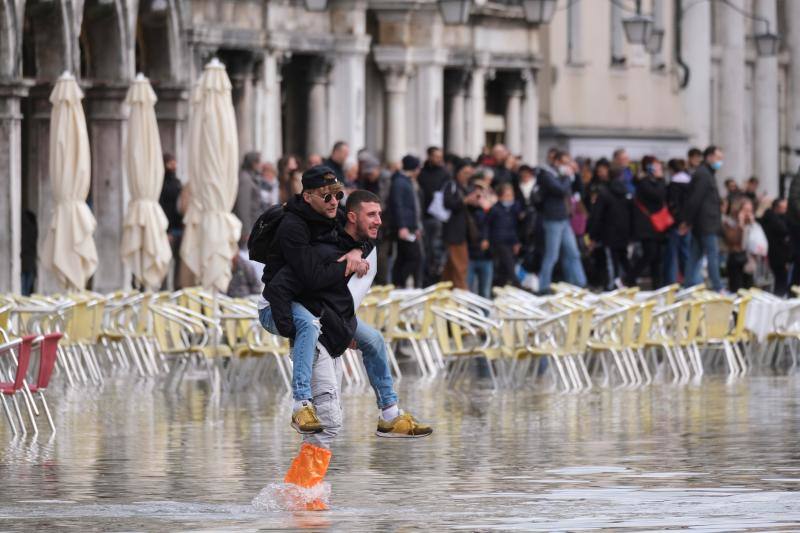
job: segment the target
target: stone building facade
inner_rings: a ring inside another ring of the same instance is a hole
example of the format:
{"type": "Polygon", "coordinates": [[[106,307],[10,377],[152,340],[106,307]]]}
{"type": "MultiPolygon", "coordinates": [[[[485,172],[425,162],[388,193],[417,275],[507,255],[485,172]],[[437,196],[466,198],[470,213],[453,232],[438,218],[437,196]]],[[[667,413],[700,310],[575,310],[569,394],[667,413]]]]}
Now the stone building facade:
{"type": "MultiPolygon", "coordinates": [[[[467,25],[444,25],[436,1],[329,0],[323,11],[309,11],[302,0],[0,0],[0,215],[7,231],[0,232],[0,291],[19,290],[20,220],[22,208],[34,211],[43,237],[52,204],[48,177],[49,93],[57,77],[66,69],[78,75],[84,89],[92,157],[91,206],[98,221],[97,238],[100,263],[92,286],[106,292],[126,285],[129,277],[120,260],[120,240],[127,195],[122,157],[126,137],[124,93],[137,71],[149,76],[158,96],[157,113],[163,149],[175,153],[182,168],[187,168],[185,138],[190,87],[209,58],[220,57],[232,80],[241,151],[256,149],[273,162],[284,153],[325,155],[334,141],[345,140],[356,150],[364,146],[390,162],[409,152],[421,154],[428,145],[443,145],[451,153],[476,156],[485,145],[501,140],[528,162],[536,162],[548,146],[557,144],[577,155],[597,157],[625,145],[634,158],[649,152],[665,157],[682,154],[688,146],[714,142],[726,148],[726,170],[739,179],[756,174],[770,191],[777,192],[777,175],[800,164],[800,0],[643,0],[643,8],[665,32],[663,48],[654,54],[626,42],[621,25],[634,3],[627,0],[560,0],[553,21],[540,27],[526,23],[518,1],[474,1],[467,25]],[[758,58],[748,37],[761,22],[746,13],[768,20],[782,35],[782,48],[777,57],[758,58]]],[[[47,272],[40,272],[38,289],[50,289],[47,272]]]]}

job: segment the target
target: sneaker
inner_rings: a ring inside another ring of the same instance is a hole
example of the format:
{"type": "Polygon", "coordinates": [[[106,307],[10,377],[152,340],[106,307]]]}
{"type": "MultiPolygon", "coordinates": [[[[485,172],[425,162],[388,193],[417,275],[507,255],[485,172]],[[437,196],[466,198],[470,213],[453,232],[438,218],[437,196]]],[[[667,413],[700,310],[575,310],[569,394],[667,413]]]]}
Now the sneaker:
{"type": "Polygon", "coordinates": [[[303,407],[292,413],[291,425],[299,434],[312,434],[321,432],[323,429],[322,424],[317,416],[313,404],[308,403],[303,407]]]}
{"type": "Polygon", "coordinates": [[[391,438],[421,438],[429,435],[434,431],[431,427],[420,423],[410,414],[406,413],[402,413],[390,421],[387,421],[380,417],[379,418],[376,435],[380,437],[391,438]]]}

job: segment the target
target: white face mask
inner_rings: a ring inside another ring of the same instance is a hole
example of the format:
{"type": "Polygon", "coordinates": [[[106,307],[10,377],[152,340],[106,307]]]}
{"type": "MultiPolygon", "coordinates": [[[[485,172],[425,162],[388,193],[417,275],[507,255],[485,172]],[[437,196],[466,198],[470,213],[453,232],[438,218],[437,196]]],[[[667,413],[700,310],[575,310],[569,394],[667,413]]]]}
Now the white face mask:
{"type": "Polygon", "coordinates": [[[563,176],[568,176],[572,175],[572,167],[568,165],[560,165],[558,168],[559,174],[563,176]]]}

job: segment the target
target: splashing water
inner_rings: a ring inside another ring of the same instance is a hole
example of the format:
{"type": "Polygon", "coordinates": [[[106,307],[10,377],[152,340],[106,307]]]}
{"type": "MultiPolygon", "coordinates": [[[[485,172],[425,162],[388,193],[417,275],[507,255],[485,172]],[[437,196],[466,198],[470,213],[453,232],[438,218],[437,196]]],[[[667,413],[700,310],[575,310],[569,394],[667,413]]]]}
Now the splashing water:
{"type": "Polygon", "coordinates": [[[252,506],[259,510],[274,511],[300,511],[307,510],[307,504],[320,500],[327,507],[329,503],[331,488],[329,483],[323,482],[309,488],[304,488],[291,483],[272,483],[263,488],[252,501],[252,506]]]}

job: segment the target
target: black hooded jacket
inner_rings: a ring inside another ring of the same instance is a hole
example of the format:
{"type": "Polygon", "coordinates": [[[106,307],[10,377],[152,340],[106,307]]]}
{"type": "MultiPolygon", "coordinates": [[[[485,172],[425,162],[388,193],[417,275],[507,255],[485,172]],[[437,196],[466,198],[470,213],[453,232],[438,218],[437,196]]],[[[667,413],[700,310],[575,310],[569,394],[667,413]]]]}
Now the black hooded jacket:
{"type": "Polygon", "coordinates": [[[320,341],[333,358],[342,354],[353,339],[356,323],[353,300],[347,284],[349,278],[344,277],[346,262],[337,262],[338,258],[354,248],[362,249],[365,258],[371,250],[371,244],[355,241],[343,230],[341,218],[330,219],[316,213],[299,195],[286,203],[286,212],[278,228],[268,256],[263,278],[265,284],[264,297],[270,304],[274,321],[280,334],[289,338],[294,338],[295,330],[291,307],[292,300],[298,302],[314,315],[320,317],[321,331],[320,341]]]}
{"type": "Polygon", "coordinates": [[[612,181],[598,189],[598,196],[592,207],[588,223],[588,231],[592,240],[600,243],[612,249],[622,249],[627,246],[631,235],[631,209],[626,186],[622,180],[618,179],[612,181]]]}

